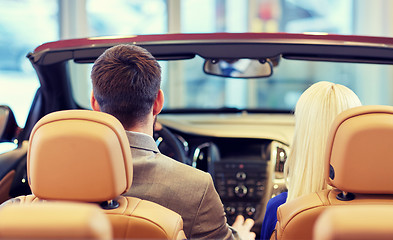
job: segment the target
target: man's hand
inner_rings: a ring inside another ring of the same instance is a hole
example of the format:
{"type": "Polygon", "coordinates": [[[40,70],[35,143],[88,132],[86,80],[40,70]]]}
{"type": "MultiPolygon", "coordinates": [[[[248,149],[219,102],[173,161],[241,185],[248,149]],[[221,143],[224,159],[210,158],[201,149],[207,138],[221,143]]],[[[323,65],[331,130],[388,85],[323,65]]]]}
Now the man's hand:
{"type": "Polygon", "coordinates": [[[239,235],[242,240],[254,239],[256,238],[256,234],[255,233],[250,231],[254,224],[254,220],[250,218],[249,218],[245,220],[243,216],[242,215],[238,215],[235,220],[236,221],[232,224],[232,228],[233,228],[237,231],[239,235]]]}

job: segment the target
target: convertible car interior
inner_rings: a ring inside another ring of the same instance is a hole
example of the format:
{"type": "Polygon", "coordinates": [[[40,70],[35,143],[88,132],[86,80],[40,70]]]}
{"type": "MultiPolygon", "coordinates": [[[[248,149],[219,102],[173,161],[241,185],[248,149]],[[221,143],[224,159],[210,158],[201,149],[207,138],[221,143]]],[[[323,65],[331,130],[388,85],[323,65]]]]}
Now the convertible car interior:
{"type": "MultiPolygon", "coordinates": [[[[24,127],[17,125],[11,109],[6,106],[0,106],[0,142],[10,142],[16,145],[14,150],[0,154],[0,202],[25,195],[37,194],[35,169],[30,168],[33,155],[27,155],[28,146],[32,146],[37,122],[53,112],[90,109],[91,80],[89,74],[93,63],[106,49],[119,44],[133,44],[146,48],[158,61],[162,68],[162,86],[165,96],[164,110],[158,115],[157,122],[163,126],[162,130],[156,131],[154,137],[161,152],[181,162],[211,174],[217,191],[223,203],[229,225],[238,214],[255,219],[254,231],[259,234],[268,200],[286,190],[284,175],[284,164],[289,155],[294,129],[293,109],[299,96],[308,86],[318,81],[331,81],[348,86],[358,94],[364,105],[374,104],[364,96],[373,92],[372,86],[365,92],[357,91],[356,87],[366,83],[371,86],[387,72],[392,72],[393,56],[393,42],[392,38],[319,34],[255,33],[212,33],[208,34],[171,34],[73,39],[44,43],[26,55],[36,72],[40,84],[30,108],[24,127]]],[[[330,180],[335,189],[323,192],[326,201],[340,202],[334,197],[343,191],[355,194],[355,201],[365,201],[365,194],[383,194],[385,200],[390,201],[389,177],[388,146],[379,144],[390,142],[381,140],[379,135],[364,131],[364,145],[348,146],[346,156],[332,155],[330,162],[334,167],[335,178],[330,180]],[[364,169],[375,169],[372,175],[364,172],[356,173],[350,183],[357,182],[359,186],[346,188],[348,167],[352,164],[358,164],[358,159],[364,159],[364,169]],[[379,149],[378,164],[367,160],[367,151],[374,148],[379,149]],[[347,166],[333,165],[334,161],[339,161],[354,153],[347,166]],[[363,181],[369,181],[375,191],[364,190],[363,181]],[[383,178],[378,178],[378,170],[384,170],[383,178]]],[[[132,176],[126,174],[121,181],[123,185],[110,186],[111,191],[117,189],[111,196],[103,196],[97,192],[101,202],[112,200],[129,186],[132,176]]],[[[288,217],[287,209],[282,207],[279,220],[283,233],[299,229],[298,225],[291,226],[292,218],[288,217]]],[[[95,185],[87,182],[91,176],[88,169],[81,170],[77,187],[95,185]]],[[[59,167],[60,156],[56,155],[41,164],[54,169],[59,167]]],[[[49,174],[60,174],[60,170],[39,174],[43,185],[50,181],[49,174]]],[[[82,190],[65,195],[86,200],[99,200],[85,197],[82,190]]],[[[71,179],[66,176],[59,183],[50,183],[54,189],[59,184],[67,185],[71,179]]],[[[50,153],[54,145],[43,145],[41,151],[50,153]]],[[[81,153],[88,148],[81,140],[78,144],[81,153]]],[[[35,197],[52,199],[47,193],[35,197]]],[[[371,195],[373,202],[380,202],[371,195]]],[[[312,238],[312,231],[307,236],[312,238]]]]}

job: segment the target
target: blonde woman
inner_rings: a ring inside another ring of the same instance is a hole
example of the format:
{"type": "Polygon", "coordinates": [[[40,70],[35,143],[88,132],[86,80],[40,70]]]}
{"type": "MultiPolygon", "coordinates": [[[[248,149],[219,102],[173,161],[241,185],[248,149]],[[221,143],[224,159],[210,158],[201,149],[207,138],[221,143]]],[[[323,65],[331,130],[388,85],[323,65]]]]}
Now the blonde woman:
{"type": "Polygon", "coordinates": [[[301,96],[296,104],[295,113],[295,128],[293,140],[291,147],[291,152],[285,164],[284,171],[287,182],[288,192],[284,192],[273,198],[268,202],[261,232],[261,239],[269,239],[275,227],[277,220],[277,208],[284,203],[300,196],[326,189],[327,185],[324,179],[324,152],[328,134],[332,123],[335,117],[344,110],[361,105],[360,101],[356,94],[351,90],[343,85],[322,81],[311,85],[301,96]]]}

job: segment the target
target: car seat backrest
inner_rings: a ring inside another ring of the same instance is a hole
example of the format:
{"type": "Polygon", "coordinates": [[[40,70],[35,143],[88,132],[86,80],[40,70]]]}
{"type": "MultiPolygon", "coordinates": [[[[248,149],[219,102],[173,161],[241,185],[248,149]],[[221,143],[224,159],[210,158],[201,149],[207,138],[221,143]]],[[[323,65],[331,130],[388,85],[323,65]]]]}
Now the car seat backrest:
{"type": "Polygon", "coordinates": [[[27,165],[28,179],[33,195],[43,199],[52,199],[71,200],[91,202],[100,202],[110,200],[127,191],[132,184],[132,160],[128,140],[124,129],[120,122],[113,116],[100,112],[85,110],[69,110],[56,112],[47,115],[37,122],[32,131],[29,142],[27,165]]]}
{"type": "Polygon", "coordinates": [[[363,240],[376,239],[383,240],[392,239],[393,233],[393,205],[348,205],[344,206],[332,206],[323,211],[316,221],[313,231],[313,240],[331,240],[350,239],[363,240]]]}
{"type": "Polygon", "coordinates": [[[127,136],[121,123],[114,117],[105,113],[87,110],[67,110],[52,113],[45,116],[36,124],[30,136],[27,163],[28,180],[32,191],[32,195],[18,197],[7,201],[3,204],[26,204],[43,201],[62,201],[87,202],[96,205],[100,204],[101,208],[107,215],[113,228],[113,237],[117,239],[140,239],[144,238],[153,239],[184,239],[183,220],[179,214],[158,204],[137,198],[120,196],[131,187],[133,173],[131,152],[127,136]]]}
{"type": "Polygon", "coordinates": [[[393,138],[393,106],[360,106],[345,111],[339,114],[332,125],[327,142],[325,164],[326,169],[325,178],[332,188],[297,198],[280,206],[277,212],[278,221],[276,227],[275,238],[280,239],[312,239],[312,230],[316,220],[323,211],[333,205],[355,205],[360,204],[393,205],[393,176],[391,172],[393,165],[393,148],[391,143],[393,138]]]}
{"type": "Polygon", "coordinates": [[[59,202],[40,202],[21,205],[7,205],[0,208],[0,238],[3,239],[112,239],[112,229],[109,220],[99,207],[95,205],[83,203],[59,202]]]}

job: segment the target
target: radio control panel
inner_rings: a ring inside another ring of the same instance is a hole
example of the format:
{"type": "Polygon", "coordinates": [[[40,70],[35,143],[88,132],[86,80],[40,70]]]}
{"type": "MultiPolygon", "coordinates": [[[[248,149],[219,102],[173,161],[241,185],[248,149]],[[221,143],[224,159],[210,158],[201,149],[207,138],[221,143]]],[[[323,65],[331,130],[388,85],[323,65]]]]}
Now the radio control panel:
{"type": "Polygon", "coordinates": [[[248,217],[253,218],[262,212],[260,204],[265,193],[266,183],[266,162],[260,161],[256,162],[256,161],[249,162],[245,161],[220,161],[214,163],[214,180],[216,189],[219,194],[224,205],[224,208],[226,212],[229,224],[232,224],[237,215],[242,215],[246,218],[248,217]]]}

